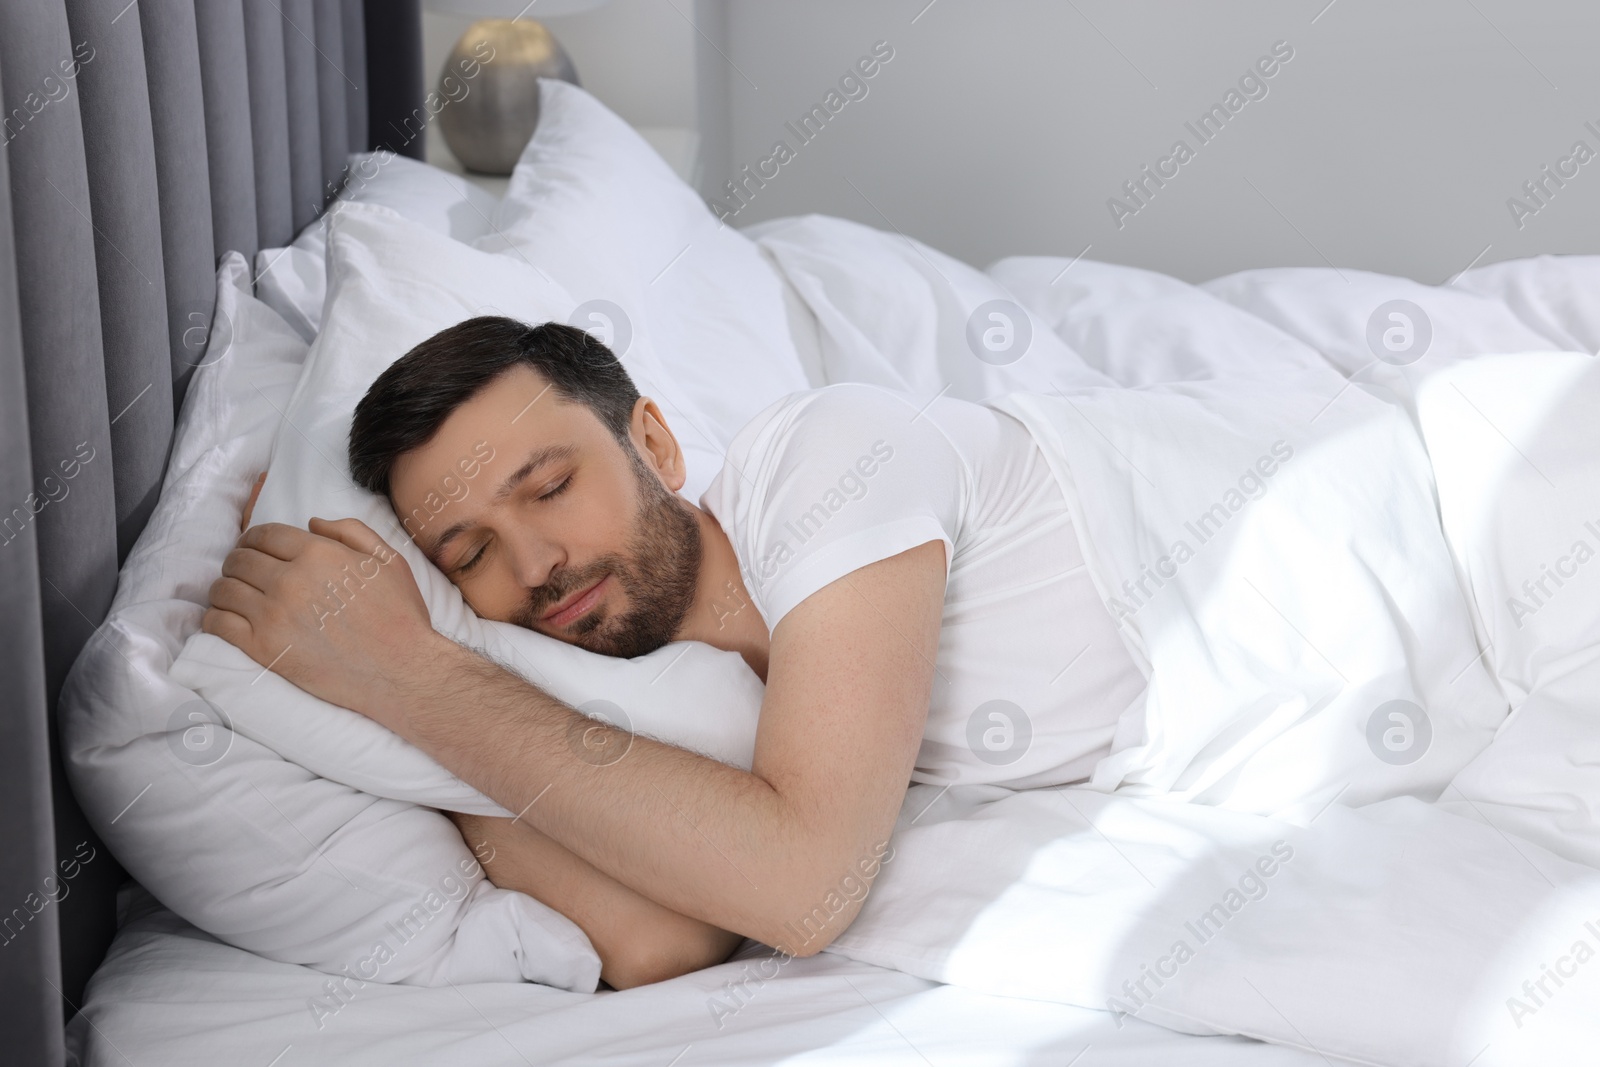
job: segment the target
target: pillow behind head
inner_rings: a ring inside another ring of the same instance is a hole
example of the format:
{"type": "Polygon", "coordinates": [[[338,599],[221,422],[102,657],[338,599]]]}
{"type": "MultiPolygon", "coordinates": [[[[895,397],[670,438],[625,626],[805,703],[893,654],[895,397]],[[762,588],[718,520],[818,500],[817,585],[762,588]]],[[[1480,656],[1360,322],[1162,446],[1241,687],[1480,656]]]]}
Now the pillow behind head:
{"type": "MultiPolygon", "coordinates": [[[[406,219],[466,243],[490,232],[492,215],[500,199],[463,177],[434,166],[382,149],[348,155],[345,181],[338,194],[338,200],[376,204],[393,209],[406,219]]],[[[326,212],[306,226],[288,247],[261,249],[255,259],[255,295],[283,316],[308,343],[314,340],[321,324],[328,279],[326,261],[326,212]]]]}
{"type": "MultiPolygon", "coordinates": [[[[602,656],[522,627],[478,618],[455,587],[408,537],[387,500],[355,485],[350,476],[346,449],[354,408],[378,375],[412,347],[450,325],[481,314],[503,315],[532,324],[570,318],[575,303],[565,290],[514,258],[481,252],[374,205],[340,204],[329,224],[330,283],[325,321],[286,412],[252,521],[307,526],[310,516],[359,518],[402,554],[415,576],[436,630],[495,659],[574,707],[604,699],[626,727],[749,768],[763,686],[739,655],[697,642],[674,643],[634,660],[602,656]],[[671,685],[652,684],[671,665],[671,685]]],[[[260,667],[227,641],[202,632],[191,637],[172,672],[232,717],[237,730],[321,775],[378,795],[491,815],[509,814],[438,766],[432,759],[373,721],[319,700],[260,667]]],[[[659,398],[660,376],[647,345],[636,340],[624,363],[641,394],[659,398]]],[[[662,402],[667,419],[676,429],[679,407],[662,402]]],[[[688,460],[703,465],[716,459],[703,453],[688,460]]]]}
{"type": "Polygon", "coordinates": [[[697,500],[715,475],[729,442],[749,419],[785,394],[810,388],[788,327],[781,277],[751,240],[721,222],[635,130],[584,90],[563,81],[540,79],[540,121],[495,212],[491,232],[473,242],[476,247],[524,259],[567,289],[581,306],[575,325],[595,331],[620,354],[647,340],[672,382],[704,417],[693,427],[673,427],[681,441],[692,435],[719,455],[718,467],[691,471],[683,494],[697,500]]]}

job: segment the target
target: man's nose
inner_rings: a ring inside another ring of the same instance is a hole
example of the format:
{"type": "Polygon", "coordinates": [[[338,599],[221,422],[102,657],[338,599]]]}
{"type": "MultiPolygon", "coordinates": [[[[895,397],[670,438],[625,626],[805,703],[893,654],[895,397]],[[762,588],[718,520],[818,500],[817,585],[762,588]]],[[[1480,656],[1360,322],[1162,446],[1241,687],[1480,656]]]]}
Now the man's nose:
{"type": "Polygon", "coordinates": [[[511,564],[516,577],[523,586],[530,589],[546,584],[554,570],[563,564],[566,558],[564,551],[548,539],[529,531],[523,531],[510,542],[511,564]]]}

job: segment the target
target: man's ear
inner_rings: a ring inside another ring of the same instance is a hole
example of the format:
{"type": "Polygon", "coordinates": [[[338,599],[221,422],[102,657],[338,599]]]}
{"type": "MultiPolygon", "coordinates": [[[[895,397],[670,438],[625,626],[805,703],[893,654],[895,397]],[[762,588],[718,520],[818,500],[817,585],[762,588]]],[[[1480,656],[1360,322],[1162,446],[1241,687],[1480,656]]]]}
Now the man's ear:
{"type": "Polygon", "coordinates": [[[687,482],[687,472],[684,454],[659,407],[652,398],[642,396],[635,404],[631,418],[630,435],[641,457],[659,476],[668,490],[676,492],[687,482]]]}

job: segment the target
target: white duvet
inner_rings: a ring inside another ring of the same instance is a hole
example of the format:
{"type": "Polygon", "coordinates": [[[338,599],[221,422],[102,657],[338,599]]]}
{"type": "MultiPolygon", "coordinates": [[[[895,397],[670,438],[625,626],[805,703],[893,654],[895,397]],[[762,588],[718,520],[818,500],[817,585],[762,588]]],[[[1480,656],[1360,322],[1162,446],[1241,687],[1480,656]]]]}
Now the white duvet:
{"type": "MultiPolygon", "coordinates": [[[[1600,566],[1583,569],[1600,536],[1600,368],[1588,352],[1540,352],[1554,344],[1494,300],[1447,292],[1435,301],[1413,283],[1369,277],[1351,294],[1328,272],[1259,272],[1206,287],[1240,300],[1237,311],[1194,290],[1090,264],[1098,307],[1057,320],[1066,337],[1184,332],[1187,363],[1174,374],[1168,346],[1139,380],[1140,350],[1116,349],[1100,364],[1147,388],[1006,397],[1000,403],[1034,428],[1076,489],[1074,504],[1103,593],[1153,677],[1148,702],[1085,787],[1012,793],[988,787],[913,788],[887,865],[859,917],[830,951],[983,991],[1087,1005],[1193,1032],[1238,1032],[1364,1063],[1589,1063],[1600,1031],[1600,892],[1595,811],[1600,792],[1595,696],[1600,690],[1600,566]],[[1420,359],[1399,365],[1354,352],[1371,311],[1395,293],[1451,310],[1451,331],[1420,359]],[[1304,348],[1282,337],[1266,351],[1237,345],[1274,318],[1303,325],[1304,348]],[[1227,322],[1240,309],[1261,317],[1234,335],[1182,329],[1227,322]],[[1500,356],[1472,344],[1533,349],[1500,356]],[[1153,318],[1152,301],[1182,310],[1153,318]],[[1119,306],[1118,286],[1140,290],[1119,306]]],[[[1050,282],[1068,261],[1006,261],[991,269],[1051,315],[1050,282]]]]}
{"type": "MultiPolygon", "coordinates": [[[[1600,789],[1594,758],[1594,588],[1565,590],[1575,627],[1545,634],[1539,655],[1575,670],[1520,702],[1506,752],[1491,743],[1510,710],[1474,637],[1474,604],[1461,589],[1437,512],[1427,449],[1459,457],[1514,451],[1462,396],[1498,414],[1500,397],[1579,391],[1600,402],[1600,378],[1592,356],[1567,353],[1498,358],[1499,382],[1474,360],[1430,377],[1421,390],[1422,435],[1406,410],[1354,389],[1311,426],[1306,420],[1329,394],[1234,383],[1056,398],[1008,398],[1007,405],[1063,439],[1100,578],[1153,668],[1144,714],[1086,787],[1010,794],[916,788],[892,863],[833,952],[985,991],[1089,1005],[1183,1029],[1242,1033],[1370,1063],[1583,1063],[1600,1036],[1600,968],[1582,967],[1600,948],[1600,881],[1591,814],[1600,789]],[[1296,442],[1258,498],[1246,497],[1192,557],[1173,552],[1200,513],[1277,441],[1296,442]],[[1157,555],[1180,558],[1170,577],[1136,586],[1157,555]]],[[[1557,443],[1532,459],[1560,484],[1572,529],[1600,504],[1600,435],[1586,416],[1543,424],[1557,443]]],[[[1493,550],[1512,559],[1539,556],[1544,523],[1527,513],[1493,550]]],[[[1446,516],[1469,515],[1450,480],[1440,486],[1446,516]]],[[[1484,550],[1482,529],[1458,529],[1450,540],[1484,550]]]]}
{"type": "MultiPolygon", "coordinates": [[[[1097,581],[1152,681],[1146,706],[1122,724],[1114,750],[1084,788],[1014,792],[994,787],[912,788],[888,862],[860,916],[830,952],[985,993],[1059,1002],[1190,1032],[1243,1034],[1362,1063],[1449,1064],[1587,1063],[1600,1040],[1600,745],[1594,727],[1600,682],[1600,566],[1576,547],[1600,548],[1600,377],[1584,344],[1600,334],[1591,308],[1538,302],[1504,266],[1446,292],[1369,274],[1344,290],[1328,271],[1260,271],[1194,287],[1125,268],[1032,257],[978,272],[900,237],[813,215],[752,230],[785,291],[784,327],[823,380],[867,379],[976,399],[1030,389],[1002,402],[1037,430],[1066,481],[1097,581]],[[1410,362],[1363,357],[1374,310],[1405,298],[1434,319],[1430,350],[1410,362]],[[1034,335],[1026,353],[1007,362],[976,358],[968,323],[975,298],[1012,301],[1034,335]]],[[[332,972],[358,952],[374,908],[408,907],[466,855],[447,823],[411,801],[462,794],[461,784],[420,756],[398,785],[375,772],[358,730],[319,735],[318,776],[272,752],[268,729],[233,740],[246,769],[227,779],[179,765],[141,791],[125,751],[168,741],[155,722],[76,723],[75,782],[118,856],[165,901],[224,939],[332,972]],[[286,885],[257,886],[243,867],[251,853],[293,858],[298,880],[319,883],[346,919],[286,885]],[[206,812],[230,805],[260,839],[239,841],[206,812]],[[304,807],[276,813],[270,780],[291,778],[304,807]],[[367,877],[400,865],[402,890],[367,877]],[[156,817],[159,833],[123,822],[156,817]]],[[[542,981],[580,991],[594,987],[593,951],[549,910],[470,878],[438,927],[378,982],[542,981]]],[[[256,437],[248,447],[174,458],[174,472],[248,474],[264,455],[256,437]]],[[[180,588],[150,609],[194,616],[206,575],[174,558],[180,588]]],[[[127,699],[75,673],[77,715],[127,699]]],[[[174,683],[160,677],[143,701],[165,712],[174,683]]],[[[194,499],[219,515],[238,504],[194,499]]]]}

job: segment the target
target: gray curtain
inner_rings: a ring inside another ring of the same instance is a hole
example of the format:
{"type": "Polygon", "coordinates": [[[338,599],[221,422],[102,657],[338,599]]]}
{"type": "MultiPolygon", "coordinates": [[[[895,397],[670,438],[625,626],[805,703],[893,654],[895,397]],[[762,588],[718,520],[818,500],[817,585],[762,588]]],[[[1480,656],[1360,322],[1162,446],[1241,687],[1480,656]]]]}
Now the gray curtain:
{"type": "Polygon", "coordinates": [[[391,128],[421,107],[420,22],[414,0],[0,0],[0,593],[6,610],[0,621],[0,885],[0,1061],[57,1065],[65,1058],[61,1031],[114,932],[114,896],[125,874],[91,831],[65,783],[56,737],[55,711],[64,678],[109,609],[121,565],[157,503],[172,440],[174,419],[208,339],[219,254],[285,244],[337,193],[348,152],[376,146],[368,132],[391,128]],[[98,851],[60,901],[34,910],[49,876],[86,840],[98,851]],[[368,56],[379,73],[369,88],[368,56]]]}

